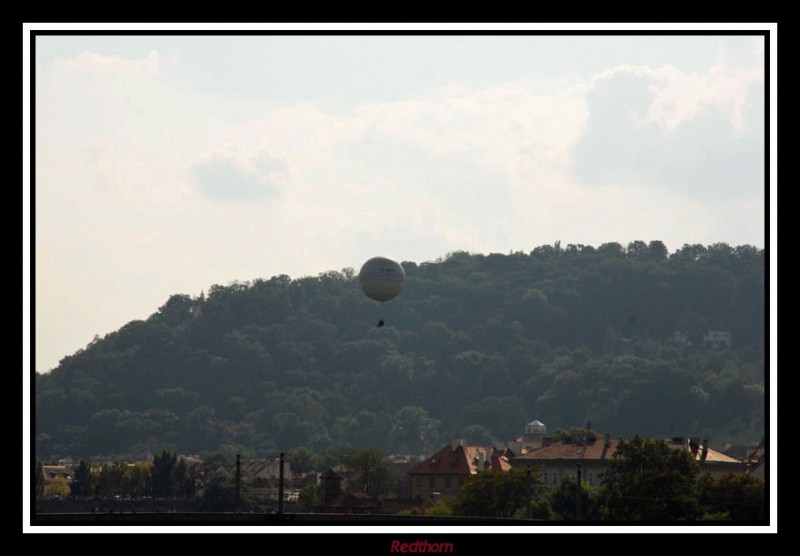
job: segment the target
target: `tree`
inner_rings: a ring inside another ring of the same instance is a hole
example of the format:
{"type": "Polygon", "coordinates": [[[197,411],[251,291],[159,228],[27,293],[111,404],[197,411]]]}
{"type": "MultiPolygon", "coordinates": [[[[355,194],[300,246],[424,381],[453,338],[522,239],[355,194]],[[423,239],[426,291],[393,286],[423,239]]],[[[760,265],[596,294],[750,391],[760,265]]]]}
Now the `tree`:
{"type": "Polygon", "coordinates": [[[674,431],[702,430],[705,436],[737,443],[756,442],[764,433],[766,253],[751,246],[687,245],[671,257],[661,241],[637,241],[593,247],[572,243],[562,250],[557,242],[533,251],[485,255],[457,252],[437,262],[406,266],[413,283],[383,328],[374,329],[374,310],[352,274],[331,272],[295,281],[287,276],[210,288],[208,296],[173,295],[149,319],[133,321],[62,360],[55,370],[35,376],[36,454],[45,461],[68,453],[79,459],[102,453],[114,458],[173,450],[179,453],[222,451],[228,456],[292,450],[303,445],[320,454],[331,446],[374,449],[427,455],[472,425],[476,437],[506,441],[517,436],[527,419],[537,414],[566,427],[591,420],[621,436],[670,434],[674,431]],[[709,330],[730,331],[734,349],[713,351],[701,341],[709,330]],[[684,332],[692,336],[692,347],[681,343],[684,332]]]}
{"type": "Polygon", "coordinates": [[[367,448],[357,450],[344,460],[346,467],[358,474],[354,485],[356,490],[377,498],[384,496],[396,485],[399,475],[392,463],[382,451],[367,448]]]}
{"type": "Polygon", "coordinates": [[[89,463],[83,459],[79,461],[79,465],[75,472],[71,490],[72,495],[76,497],[86,497],[94,495],[94,481],[91,473],[91,469],[89,463]]]}
{"type": "Polygon", "coordinates": [[[613,455],[609,469],[602,474],[602,500],[606,510],[606,519],[618,521],[660,521],[697,520],[701,515],[700,507],[695,492],[695,482],[699,472],[699,466],[690,452],[680,448],[672,448],[662,439],[646,439],[637,435],[630,440],[622,440],[613,455]]]}
{"type": "Polygon", "coordinates": [[[429,499],[424,500],[423,505],[423,514],[427,516],[453,516],[456,505],[456,499],[449,497],[442,497],[437,500],[429,499]]]}
{"type": "Polygon", "coordinates": [[[173,472],[173,494],[182,498],[191,498],[194,494],[194,485],[189,474],[186,460],[181,456],[178,460],[173,472]]]}
{"type": "Polygon", "coordinates": [[[526,509],[541,486],[539,475],[520,469],[513,469],[507,472],[492,470],[483,471],[469,477],[460,490],[455,503],[454,514],[465,516],[505,517],[513,517],[518,511],[526,509]]]}
{"type": "Polygon", "coordinates": [[[202,511],[225,512],[235,511],[236,507],[236,490],[233,478],[223,473],[215,473],[208,481],[205,487],[201,493],[198,500],[199,509],[202,511]]]}
{"type": "Polygon", "coordinates": [[[35,496],[38,498],[42,497],[44,493],[44,475],[42,462],[38,458],[35,465],[34,476],[34,486],[35,496]]]}
{"type": "Polygon", "coordinates": [[[584,428],[574,427],[568,430],[561,428],[556,429],[553,436],[559,440],[569,444],[590,444],[596,441],[597,435],[594,431],[584,428]]]}
{"type": "Polygon", "coordinates": [[[312,512],[321,504],[320,485],[310,484],[302,488],[298,496],[298,500],[294,510],[297,512],[312,512]]]}
{"type": "Polygon", "coordinates": [[[636,240],[628,244],[626,252],[629,257],[635,259],[642,259],[646,258],[649,254],[649,250],[647,245],[644,241],[636,240]]]}
{"type": "MultiPolygon", "coordinates": [[[[231,512],[236,511],[236,489],[234,477],[222,472],[218,471],[209,478],[204,488],[196,497],[200,511],[209,512],[231,512]]],[[[247,512],[252,511],[263,511],[264,509],[258,502],[255,494],[246,485],[242,485],[240,494],[239,511],[247,512]]]]}
{"type": "Polygon", "coordinates": [[[437,436],[440,423],[437,419],[432,418],[425,409],[417,406],[405,406],[394,415],[389,433],[390,441],[397,451],[403,453],[419,454],[429,452],[437,436]]]}
{"type": "Polygon", "coordinates": [[[658,240],[653,240],[648,244],[648,248],[650,256],[650,258],[657,261],[661,261],[666,259],[668,255],[668,249],[662,241],[658,240]]]}
{"type": "Polygon", "coordinates": [[[114,496],[124,495],[124,480],[126,472],[126,464],[118,461],[110,465],[104,464],[96,481],[98,495],[103,498],[110,498],[114,496]]]}
{"type": "MultiPolygon", "coordinates": [[[[557,518],[570,521],[577,519],[577,496],[578,492],[577,475],[566,475],[559,482],[558,486],[546,494],[551,507],[557,518]]],[[[581,488],[581,520],[598,520],[602,517],[597,488],[582,481],[581,488]]]]}
{"type": "Polygon", "coordinates": [[[297,448],[289,450],[287,454],[287,458],[291,465],[293,471],[302,472],[309,472],[317,468],[318,457],[312,450],[304,446],[301,446],[297,448]]]}
{"type": "Polygon", "coordinates": [[[124,493],[128,496],[135,498],[140,498],[150,493],[151,482],[152,464],[149,462],[138,462],[127,468],[124,478],[124,493]]]}
{"type": "Polygon", "coordinates": [[[65,478],[59,476],[54,478],[49,484],[45,485],[43,492],[44,498],[66,498],[70,493],[70,487],[65,478]]]}
{"type": "Polygon", "coordinates": [[[729,473],[713,479],[709,474],[703,475],[698,482],[698,494],[700,503],[706,512],[712,514],[726,514],[728,519],[736,521],[763,521],[766,516],[765,486],[762,480],[743,473],[739,474],[729,473]]]}
{"type": "Polygon", "coordinates": [[[151,480],[151,488],[153,496],[161,497],[179,496],[184,497],[191,495],[191,486],[189,478],[188,469],[184,459],[178,457],[176,453],[165,450],[160,454],[155,456],[153,460],[151,480]]]}

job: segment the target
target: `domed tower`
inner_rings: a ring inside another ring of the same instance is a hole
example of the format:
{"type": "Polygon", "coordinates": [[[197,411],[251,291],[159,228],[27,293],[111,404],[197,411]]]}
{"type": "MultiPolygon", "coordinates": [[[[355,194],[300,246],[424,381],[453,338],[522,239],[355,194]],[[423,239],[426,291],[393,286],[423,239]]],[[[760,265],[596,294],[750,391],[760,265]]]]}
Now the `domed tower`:
{"type": "Polygon", "coordinates": [[[514,454],[521,455],[538,448],[542,447],[544,440],[547,435],[547,427],[541,421],[535,420],[525,425],[524,433],[513,441],[507,444],[514,454]]]}
{"type": "Polygon", "coordinates": [[[525,426],[525,431],[523,437],[523,441],[533,441],[537,440],[541,441],[542,438],[547,435],[547,429],[546,425],[541,422],[537,420],[533,420],[525,426]]]}

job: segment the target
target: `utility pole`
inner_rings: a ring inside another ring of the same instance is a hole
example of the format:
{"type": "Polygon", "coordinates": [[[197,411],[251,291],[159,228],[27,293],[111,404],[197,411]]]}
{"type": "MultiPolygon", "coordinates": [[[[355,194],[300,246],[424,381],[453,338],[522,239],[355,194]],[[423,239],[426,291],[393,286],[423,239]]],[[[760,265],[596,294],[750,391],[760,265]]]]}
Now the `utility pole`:
{"type": "Polygon", "coordinates": [[[526,478],[527,494],[527,518],[531,520],[532,489],[532,481],[531,470],[530,466],[527,466],[526,478]]]}
{"type": "Polygon", "coordinates": [[[279,455],[279,473],[278,496],[278,515],[282,514],[283,508],[284,486],[284,454],[282,451],[279,455]]]}
{"type": "Polygon", "coordinates": [[[581,468],[581,464],[579,463],[575,465],[577,465],[577,481],[576,504],[576,520],[581,522],[582,518],[582,489],[581,468]]]}
{"type": "Polygon", "coordinates": [[[234,512],[240,512],[241,488],[241,467],[240,456],[238,453],[236,456],[235,471],[235,505],[234,512]]]}

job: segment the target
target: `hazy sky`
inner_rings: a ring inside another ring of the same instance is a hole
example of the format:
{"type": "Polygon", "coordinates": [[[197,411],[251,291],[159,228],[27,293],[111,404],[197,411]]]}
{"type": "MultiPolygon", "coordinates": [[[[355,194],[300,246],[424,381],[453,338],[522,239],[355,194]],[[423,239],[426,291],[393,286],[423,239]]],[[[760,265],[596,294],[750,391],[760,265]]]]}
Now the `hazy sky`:
{"type": "Polygon", "coordinates": [[[359,265],[376,254],[419,263],[459,249],[479,253],[525,251],[560,240],[562,244],[663,240],[671,253],[686,243],[766,244],[765,40],[757,35],[580,35],[423,34],[309,35],[178,35],[38,36],[32,56],[35,98],[32,214],[31,263],[35,264],[35,369],[43,373],[57,366],[59,360],[134,319],[146,319],[177,292],[197,296],[211,286],[284,274],[296,278],[359,265]]]}

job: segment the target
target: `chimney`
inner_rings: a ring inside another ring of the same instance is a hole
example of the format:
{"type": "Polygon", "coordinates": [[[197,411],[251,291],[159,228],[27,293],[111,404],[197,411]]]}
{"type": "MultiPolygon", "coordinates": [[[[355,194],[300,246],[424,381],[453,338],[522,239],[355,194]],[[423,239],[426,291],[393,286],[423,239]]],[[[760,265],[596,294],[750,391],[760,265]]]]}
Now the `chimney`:
{"type": "Polygon", "coordinates": [[[699,449],[700,439],[699,437],[691,437],[690,440],[689,444],[691,451],[694,456],[696,456],[699,449]]]}
{"type": "Polygon", "coordinates": [[[322,505],[327,506],[333,498],[341,492],[341,478],[330,469],[329,472],[323,473],[324,477],[321,477],[322,495],[322,505]]]}
{"type": "Polygon", "coordinates": [[[708,443],[708,439],[703,439],[702,444],[702,449],[700,461],[701,463],[705,462],[708,452],[709,448],[708,443]]]}
{"type": "Polygon", "coordinates": [[[485,452],[481,449],[478,453],[478,468],[479,472],[484,470],[485,462],[485,452]]]}
{"type": "Polygon", "coordinates": [[[604,442],[603,449],[601,455],[601,459],[606,459],[610,445],[610,433],[605,433],[604,438],[604,442]]]}

